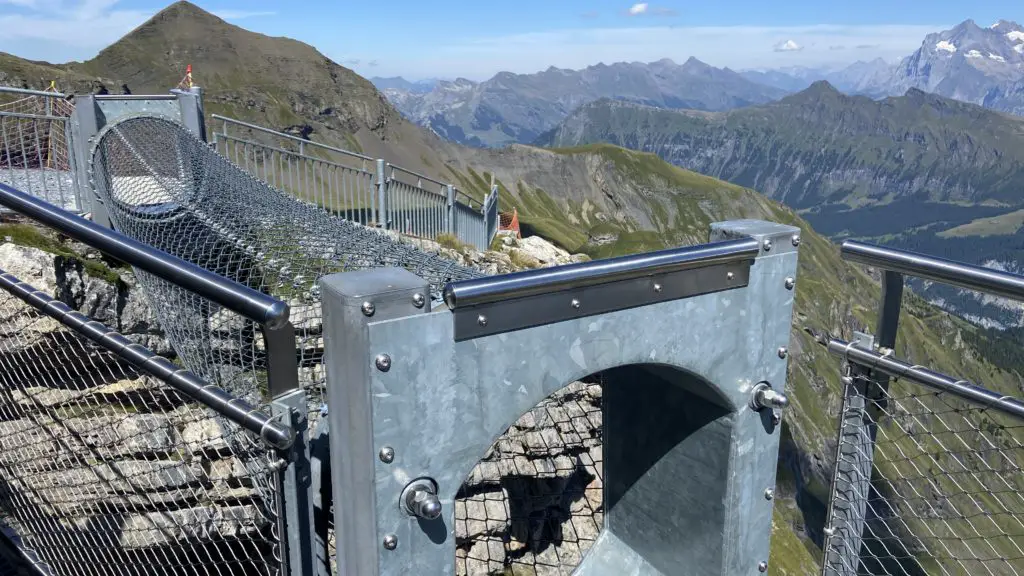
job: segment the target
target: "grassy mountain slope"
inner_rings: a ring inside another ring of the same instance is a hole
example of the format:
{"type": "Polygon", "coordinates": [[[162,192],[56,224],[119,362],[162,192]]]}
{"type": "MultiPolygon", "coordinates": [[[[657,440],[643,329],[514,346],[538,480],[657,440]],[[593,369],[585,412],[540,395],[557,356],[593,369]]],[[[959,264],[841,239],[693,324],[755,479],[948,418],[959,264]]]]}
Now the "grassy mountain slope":
{"type": "MultiPolygon", "coordinates": [[[[604,145],[548,150],[519,145],[500,150],[469,149],[445,143],[400,118],[367,81],[322,56],[312,48],[290,40],[270,38],[234,27],[182,1],[173,5],[86,64],[66,65],[78,78],[124,78],[134,92],[162,92],[177,83],[187,62],[193,64],[197,82],[206,87],[209,111],[225,113],[279,129],[299,122],[311,126],[313,140],[358,147],[366,153],[455,182],[462,188],[482,198],[493,176],[499,185],[503,209],[517,208],[525,229],[544,235],[569,249],[605,256],[706,241],[709,222],[737,218],[760,218],[797,225],[803,229],[790,362],[789,392],[794,404],[785,416],[771,567],[774,574],[811,574],[820,541],[839,394],[839,365],[801,330],[805,326],[847,336],[872,318],[879,293],[877,283],[864,272],[842,262],[835,247],[796,214],[752,190],[680,169],[647,154],[604,145]]],[[[1020,393],[1015,377],[984,360],[981,351],[991,349],[989,337],[910,296],[898,347],[900,355],[1006,392],[1020,393]]],[[[1006,369],[1017,366],[1012,362],[1001,362],[1006,369]]]]}
{"type": "Polygon", "coordinates": [[[538,142],[563,147],[604,141],[634,149],[653,152],[674,164],[755,189],[801,210],[832,202],[853,206],[912,198],[917,201],[1020,204],[1024,177],[1024,119],[914,90],[903,96],[878,101],[842,94],[820,81],[804,91],[771,104],[719,113],[665,110],[604,100],[583,107],[538,142]]]}

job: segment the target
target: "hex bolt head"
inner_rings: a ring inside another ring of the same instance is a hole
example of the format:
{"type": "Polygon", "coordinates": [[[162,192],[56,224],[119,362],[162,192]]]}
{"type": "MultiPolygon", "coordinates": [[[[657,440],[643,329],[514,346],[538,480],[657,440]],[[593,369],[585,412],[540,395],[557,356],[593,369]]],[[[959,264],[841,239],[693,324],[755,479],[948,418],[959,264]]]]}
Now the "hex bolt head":
{"type": "Polygon", "coordinates": [[[800,245],[801,239],[800,235],[796,234],[792,236],[791,241],[793,246],[796,247],[800,245]]]}
{"type": "Polygon", "coordinates": [[[780,347],[777,352],[779,359],[783,359],[787,358],[788,354],[788,350],[784,347],[780,347]]]}
{"type": "Polygon", "coordinates": [[[412,298],[413,305],[418,308],[422,308],[425,303],[425,299],[422,293],[415,293],[412,298]]]}
{"type": "Polygon", "coordinates": [[[795,279],[791,277],[787,277],[785,280],[785,288],[788,290],[792,290],[795,286],[795,279]]]}
{"type": "Polygon", "coordinates": [[[482,315],[479,315],[477,320],[478,324],[482,327],[487,325],[487,320],[486,316],[482,315]]]}
{"type": "Polygon", "coordinates": [[[379,354],[375,359],[375,364],[378,370],[385,372],[389,371],[391,364],[391,359],[389,355],[385,354],[379,354]]]}
{"type": "Polygon", "coordinates": [[[734,274],[733,272],[727,272],[726,276],[727,280],[733,280],[735,275],[734,274]]]}
{"type": "Polygon", "coordinates": [[[571,307],[574,309],[579,309],[581,306],[581,302],[577,299],[572,299],[571,302],[571,307]]]}
{"type": "Polygon", "coordinates": [[[768,563],[765,561],[760,561],[758,565],[758,571],[763,573],[767,571],[768,567],[768,563]]]}
{"type": "Polygon", "coordinates": [[[392,463],[394,460],[395,453],[393,448],[389,446],[385,446],[380,449],[378,456],[380,460],[385,463],[392,463]]]}
{"type": "Polygon", "coordinates": [[[767,488],[764,493],[764,498],[769,501],[773,500],[774,498],[774,490],[771,488],[767,488]]]}
{"type": "Polygon", "coordinates": [[[772,247],[772,243],[770,239],[766,239],[763,243],[763,247],[764,251],[770,251],[772,247]]]}
{"type": "Polygon", "coordinates": [[[773,412],[772,417],[772,424],[773,426],[777,426],[780,424],[781,420],[781,415],[777,412],[773,412]]]}
{"type": "Polygon", "coordinates": [[[374,304],[368,301],[364,301],[361,306],[362,313],[366,316],[372,316],[375,312],[375,308],[374,304]]]}
{"type": "Polygon", "coordinates": [[[383,539],[383,547],[388,550],[394,550],[397,548],[398,540],[397,536],[394,534],[387,534],[383,539]]]}
{"type": "Polygon", "coordinates": [[[653,286],[653,288],[656,293],[660,293],[662,291],[662,287],[661,284],[657,283],[656,282],[653,286]]]}

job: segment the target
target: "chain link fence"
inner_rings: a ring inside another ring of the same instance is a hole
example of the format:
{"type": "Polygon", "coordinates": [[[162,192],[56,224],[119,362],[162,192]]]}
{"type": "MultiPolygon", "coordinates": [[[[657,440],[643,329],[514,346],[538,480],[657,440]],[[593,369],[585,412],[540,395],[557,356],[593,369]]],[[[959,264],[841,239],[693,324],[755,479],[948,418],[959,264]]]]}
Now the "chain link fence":
{"type": "MultiPolygon", "coordinates": [[[[5,533],[16,535],[21,553],[45,573],[68,575],[183,574],[277,574],[281,565],[280,530],[278,526],[276,458],[261,440],[153,376],[170,365],[147,361],[154,374],[142,372],[51,315],[56,310],[74,326],[84,326],[87,320],[0,270],[5,285],[0,294],[0,522],[5,533]],[[28,297],[15,297],[12,286],[28,291],[28,297]]],[[[124,338],[93,322],[89,328],[111,343],[124,338]]],[[[131,352],[136,357],[153,356],[139,346],[131,352]]]]}
{"type": "Polygon", "coordinates": [[[456,572],[458,576],[475,576],[495,574],[539,575],[568,575],[578,566],[597,538],[603,524],[602,385],[598,378],[590,382],[575,382],[553,394],[518,419],[492,446],[473,470],[457,494],[455,506],[456,572]]]}
{"type": "Polygon", "coordinates": [[[1019,576],[1024,570],[1024,421],[993,407],[971,403],[946,392],[939,392],[904,379],[889,379],[854,363],[847,373],[845,398],[840,417],[843,423],[831,509],[831,530],[827,532],[824,575],[962,575],[1019,576]]]}
{"type": "Polygon", "coordinates": [[[0,182],[4,183],[66,209],[78,212],[82,210],[81,201],[72,173],[70,138],[70,117],[74,107],[63,94],[22,90],[0,87],[0,182]]]}

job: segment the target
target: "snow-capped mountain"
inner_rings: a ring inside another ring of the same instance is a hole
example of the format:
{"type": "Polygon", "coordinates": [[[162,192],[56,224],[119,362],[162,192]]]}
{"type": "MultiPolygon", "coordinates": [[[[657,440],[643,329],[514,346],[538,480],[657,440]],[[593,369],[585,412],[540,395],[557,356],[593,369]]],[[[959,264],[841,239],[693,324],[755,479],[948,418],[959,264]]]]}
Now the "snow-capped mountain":
{"type": "Polygon", "coordinates": [[[871,86],[879,92],[894,95],[902,94],[912,87],[952,98],[983,105],[995,109],[1024,116],[1024,27],[1015,22],[1002,20],[987,28],[980,27],[970,19],[951,29],[926,36],[920,48],[901,62],[889,79],[877,83],[871,86]]]}

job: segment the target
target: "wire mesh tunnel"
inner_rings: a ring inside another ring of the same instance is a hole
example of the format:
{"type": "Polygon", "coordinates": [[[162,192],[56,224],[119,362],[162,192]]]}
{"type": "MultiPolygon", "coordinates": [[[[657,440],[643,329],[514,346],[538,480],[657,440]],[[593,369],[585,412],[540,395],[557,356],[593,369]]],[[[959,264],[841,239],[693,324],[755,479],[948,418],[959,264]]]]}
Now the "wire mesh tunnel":
{"type": "MultiPolygon", "coordinates": [[[[480,276],[480,272],[423,251],[388,234],[329,214],[315,205],[306,204],[252,177],[173,121],[150,116],[128,118],[107,127],[98,137],[93,153],[94,185],[116,228],[127,235],[238,282],[288,301],[297,339],[301,385],[323,393],[321,310],[317,282],[325,274],[386,266],[404,267],[429,281],[436,295],[447,281],[480,276]]],[[[173,345],[189,368],[247,400],[255,400],[266,387],[265,350],[260,334],[249,321],[175,285],[140,272],[141,281],[173,345]]]]}

